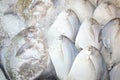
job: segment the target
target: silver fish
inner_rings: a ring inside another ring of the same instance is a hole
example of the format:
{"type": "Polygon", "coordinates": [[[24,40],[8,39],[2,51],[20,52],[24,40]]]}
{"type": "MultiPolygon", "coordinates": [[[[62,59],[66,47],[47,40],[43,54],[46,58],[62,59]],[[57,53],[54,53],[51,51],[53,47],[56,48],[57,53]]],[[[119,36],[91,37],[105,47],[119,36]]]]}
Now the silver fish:
{"type": "Polygon", "coordinates": [[[120,79],[120,75],[119,77],[120,71],[120,64],[119,63],[115,65],[114,66],[111,70],[109,74],[110,76],[110,80],[116,80],[120,79]]]}
{"type": "Polygon", "coordinates": [[[83,49],[90,46],[91,45],[95,47],[99,50],[100,50],[101,46],[101,44],[98,40],[99,34],[101,29],[101,25],[94,19],[92,18],[91,18],[84,20],[84,21],[81,25],[79,29],[79,31],[76,38],[75,42],[75,46],[76,46],[78,50],[82,48],[83,49]]]}
{"type": "Polygon", "coordinates": [[[99,5],[98,6],[95,10],[93,14],[93,18],[96,20],[97,20],[98,23],[104,26],[104,25],[110,21],[112,19],[116,17],[116,7],[112,4],[108,2],[103,2],[105,3],[102,3],[99,5]]]}
{"type": "Polygon", "coordinates": [[[119,62],[120,61],[119,57],[120,57],[119,49],[120,49],[119,45],[120,46],[119,42],[120,44],[120,35],[119,37],[120,33],[119,30],[120,32],[119,26],[120,28],[120,19],[118,18],[114,18],[116,19],[112,19],[109,23],[108,22],[102,30],[101,34],[101,38],[105,47],[109,53],[110,55],[110,62],[108,62],[109,64],[109,66],[113,67],[111,66],[119,62]]]}
{"type": "Polygon", "coordinates": [[[66,9],[71,9],[72,10],[78,15],[80,22],[83,22],[86,18],[90,18],[92,16],[95,9],[94,5],[91,4],[89,0],[66,0],[66,9]]]}
{"type": "Polygon", "coordinates": [[[61,36],[63,37],[59,40],[60,39],[56,40],[56,39],[49,43],[48,41],[49,52],[50,56],[56,71],[56,73],[59,79],[62,80],[66,79],[67,76],[71,68],[73,62],[78,52],[78,51],[74,45],[74,44],[70,39],[65,36],[61,36]]]}
{"type": "Polygon", "coordinates": [[[109,80],[108,73],[105,62],[104,62],[103,58],[97,49],[91,46],[92,47],[85,48],[78,54],[74,61],[71,69],[68,76],[67,80],[109,80]]]}
{"type": "Polygon", "coordinates": [[[77,16],[74,11],[73,11],[70,9],[66,10],[65,12],[65,10],[60,13],[56,20],[53,24],[49,29],[47,34],[48,34],[47,38],[48,36],[48,40],[51,40],[56,38],[57,39],[62,35],[63,35],[67,37],[74,42],[75,40],[75,38],[77,34],[80,24],[79,20],[77,16]]]}

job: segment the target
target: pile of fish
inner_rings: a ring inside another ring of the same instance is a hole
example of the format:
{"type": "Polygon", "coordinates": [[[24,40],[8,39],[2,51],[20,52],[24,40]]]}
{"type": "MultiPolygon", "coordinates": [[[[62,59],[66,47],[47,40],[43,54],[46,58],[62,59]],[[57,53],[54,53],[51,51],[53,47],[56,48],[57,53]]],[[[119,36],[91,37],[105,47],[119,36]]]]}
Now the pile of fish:
{"type": "Polygon", "coordinates": [[[120,74],[120,28],[120,0],[0,0],[0,80],[119,80],[120,78],[119,74],[120,74]]]}

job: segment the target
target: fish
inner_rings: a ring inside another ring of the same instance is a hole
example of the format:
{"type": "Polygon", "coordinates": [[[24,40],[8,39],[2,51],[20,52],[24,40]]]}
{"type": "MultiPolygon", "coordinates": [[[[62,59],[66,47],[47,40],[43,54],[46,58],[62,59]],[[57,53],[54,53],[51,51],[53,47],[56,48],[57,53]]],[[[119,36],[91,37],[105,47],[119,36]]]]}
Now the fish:
{"type": "Polygon", "coordinates": [[[115,65],[114,65],[109,74],[110,76],[110,80],[118,80],[120,77],[119,75],[120,71],[120,64],[119,63],[115,65]]]}
{"type": "Polygon", "coordinates": [[[93,18],[100,24],[103,25],[103,28],[105,24],[106,24],[111,20],[116,17],[116,8],[113,4],[108,2],[104,2],[104,3],[99,4],[97,8],[95,10],[93,14],[93,18]]]}
{"type": "Polygon", "coordinates": [[[120,22],[120,19],[119,18],[115,18],[113,19],[107,23],[103,29],[102,28],[101,35],[101,40],[102,40],[104,45],[108,52],[110,56],[110,62],[108,62],[110,67],[111,67],[115,64],[119,63],[120,60],[119,57],[120,56],[119,49],[120,44],[119,43],[120,39],[119,41],[120,37],[119,35],[120,35],[119,29],[120,30],[119,28],[120,24],[119,26],[120,22]]]}
{"type": "Polygon", "coordinates": [[[2,61],[3,65],[3,66],[10,77],[10,80],[14,80],[18,79],[16,80],[27,79],[32,79],[32,80],[37,78],[38,76],[42,76],[41,77],[45,75],[48,75],[48,77],[52,76],[56,77],[56,73],[50,57],[47,50],[47,46],[46,41],[43,36],[42,32],[39,31],[41,30],[36,30],[36,28],[30,27],[28,28],[24,30],[23,30],[19,33],[13,38],[12,39],[10,45],[9,45],[3,49],[2,48],[1,56],[2,54],[2,58],[1,58],[3,62],[2,61]],[[51,73],[51,75],[48,74],[51,73]]]}
{"type": "Polygon", "coordinates": [[[77,16],[73,10],[69,9],[68,10],[64,10],[60,13],[55,21],[52,25],[48,30],[47,34],[48,40],[51,40],[55,38],[56,39],[57,39],[62,35],[66,36],[67,37],[74,42],[75,41],[75,37],[76,37],[80,24],[80,22],[77,16]]]}
{"type": "Polygon", "coordinates": [[[93,14],[95,9],[94,5],[92,3],[91,4],[89,0],[73,0],[75,1],[71,0],[66,0],[66,6],[65,4],[66,8],[65,6],[66,9],[70,9],[74,11],[78,16],[79,19],[81,23],[87,18],[93,17],[92,16],[93,14]]]}
{"type": "Polygon", "coordinates": [[[53,63],[53,65],[54,65],[57,76],[60,80],[62,80],[66,79],[67,76],[71,68],[73,62],[78,52],[78,51],[74,45],[74,44],[70,39],[65,36],[62,36],[62,38],[60,40],[58,39],[53,40],[53,42],[48,42],[48,48],[49,54],[53,63]]]}
{"type": "Polygon", "coordinates": [[[91,45],[98,49],[99,50],[100,50],[102,45],[101,42],[98,41],[100,30],[101,32],[101,26],[95,19],[91,18],[87,19],[81,24],[81,25],[79,29],[79,31],[76,37],[75,42],[75,46],[76,46],[78,50],[82,48],[83,49],[91,45]]]}
{"type": "Polygon", "coordinates": [[[106,66],[105,62],[104,62],[103,58],[99,52],[99,50],[98,50],[94,47],[92,46],[88,46],[90,47],[85,48],[81,51],[79,52],[74,61],[71,69],[66,80],[109,80],[108,72],[106,66]]]}

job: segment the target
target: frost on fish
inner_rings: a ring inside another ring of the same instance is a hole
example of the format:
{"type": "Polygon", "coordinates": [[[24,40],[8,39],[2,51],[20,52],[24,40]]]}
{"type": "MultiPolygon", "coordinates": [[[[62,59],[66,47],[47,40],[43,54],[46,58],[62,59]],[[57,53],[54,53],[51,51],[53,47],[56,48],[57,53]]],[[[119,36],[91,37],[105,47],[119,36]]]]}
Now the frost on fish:
{"type": "Polygon", "coordinates": [[[10,39],[11,39],[21,31],[26,28],[26,24],[16,16],[14,15],[5,15],[7,16],[2,16],[1,21],[1,25],[4,30],[4,32],[5,30],[8,35],[9,35],[10,39]]]}
{"type": "Polygon", "coordinates": [[[9,39],[9,35],[7,33],[3,28],[0,23],[0,52],[1,50],[5,45],[5,42],[9,39]]]}
{"type": "Polygon", "coordinates": [[[49,66],[50,61],[51,63],[49,55],[47,51],[47,46],[45,42],[46,41],[43,36],[41,32],[39,30],[35,29],[32,27],[31,27],[21,32],[12,39],[12,43],[6,48],[3,50],[2,55],[3,58],[2,58],[4,62],[4,66],[5,68],[8,72],[11,78],[11,79],[15,80],[14,79],[20,80],[24,79],[28,80],[33,79],[36,77],[37,77],[43,73],[46,69],[46,68],[50,69],[48,68],[49,66]]]}
{"type": "MultiPolygon", "coordinates": [[[[54,2],[55,1],[49,0],[18,0],[16,3],[9,7],[8,8],[4,13],[4,15],[10,15],[8,14],[16,15],[24,22],[29,26],[35,26],[40,27],[40,28],[45,30],[46,32],[48,27],[49,28],[50,25],[51,27],[51,23],[52,25],[56,17],[60,12],[63,8],[62,7],[60,8],[59,6],[65,6],[63,5],[56,6],[54,2]],[[59,12],[58,10],[59,8],[59,12]]],[[[58,0],[57,3],[59,3],[58,0]]]]}

